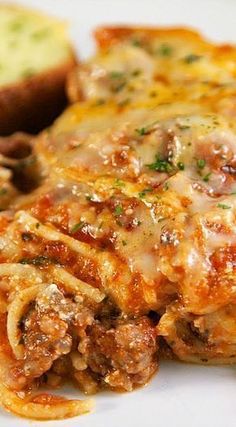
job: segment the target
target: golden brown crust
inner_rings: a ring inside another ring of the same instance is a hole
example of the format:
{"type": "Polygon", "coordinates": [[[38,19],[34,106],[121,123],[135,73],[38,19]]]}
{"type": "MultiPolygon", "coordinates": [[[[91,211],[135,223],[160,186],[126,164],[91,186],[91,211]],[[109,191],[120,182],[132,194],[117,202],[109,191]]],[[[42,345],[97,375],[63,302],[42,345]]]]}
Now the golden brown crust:
{"type": "Polygon", "coordinates": [[[70,103],[74,103],[78,101],[82,101],[83,99],[83,94],[82,96],[80,85],[78,81],[78,70],[80,69],[79,64],[76,65],[78,66],[74,68],[68,73],[66,81],[66,94],[68,99],[70,103]]]}
{"type": "Polygon", "coordinates": [[[94,35],[97,45],[100,50],[104,50],[108,49],[113,45],[124,41],[133,37],[142,36],[140,37],[148,40],[155,38],[164,36],[173,37],[178,37],[190,42],[197,43],[198,47],[214,49],[215,55],[228,54],[235,54],[235,46],[231,44],[226,43],[220,44],[216,44],[203,37],[198,31],[183,27],[141,27],[130,27],[126,26],[114,27],[99,27],[94,31],[94,35]]]}
{"type": "Polygon", "coordinates": [[[66,62],[59,65],[54,68],[28,78],[21,82],[0,88],[0,134],[5,135],[10,134],[16,131],[24,131],[32,133],[36,133],[43,128],[49,125],[55,119],[57,115],[61,113],[66,104],[65,83],[67,74],[75,67],[76,61],[73,54],[66,62]]]}
{"type": "Polygon", "coordinates": [[[141,34],[141,33],[150,38],[160,36],[166,35],[173,36],[181,36],[187,39],[200,42],[203,41],[202,36],[196,31],[188,29],[184,27],[161,27],[157,28],[153,27],[132,27],[126,26],[114,27],[100,27],[95,30],[94,35],[99,48],[102,49],[106,49],[117,43],[129,38],[133,35],[141,34]]]}

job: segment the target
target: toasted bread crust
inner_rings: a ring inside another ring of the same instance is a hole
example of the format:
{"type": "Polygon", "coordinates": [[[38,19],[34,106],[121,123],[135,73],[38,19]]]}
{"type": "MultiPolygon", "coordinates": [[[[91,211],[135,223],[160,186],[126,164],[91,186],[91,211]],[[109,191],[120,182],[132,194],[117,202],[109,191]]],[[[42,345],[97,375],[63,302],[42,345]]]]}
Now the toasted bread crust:
{"type": "Polygon", "coordinates": [[[198,31],[183,27],[147,27],[137,27],[121,26],[115,27],[109,26],[111,27],[98,27],[94,32],[94,36],[98,47],[101,51],[109,49],[112,46],[116,44],[126,40],[134,36],[141,35],[148,39],[155,38],[159,36],[167,35],[171,37],[181,37],[187,41],[191,41],[196,43],[202,47],[214,49],[216,55],[220,55],[222,53],[235,53],[235,46],[231,44],[227,43],[219,44],[213,43],[206,38],[198,31]]]}
{"type": "Polygon", "coordinates": [[[165,35],[167,34],[171,36],[181,36],[187,39],[195,41],[207,43],[206,42],[201,35],[201,34],[196,31],[183,27],[157,27],[159,28],[151,27],[139,27],[131,26],[133,27],[125,26],[112,26],[108,27],[99,27],[95,30],[94,34],[97,44],[100,49],[106,49],[110,47],[114,44],[118,43],[130,37],[139,33],[143,33],[146,37],[150,38],[165,35]]]}
{"type": "Polygon", "coordinates": [[[0,88],[0,134],[5,135],[10,134],[16,131],[23,131],[32,133],[36,133],[44,127],[48,126],[62,111],[66,104],[65,83],[67,75],[74,67],[76,63],[74,55],[71,55],[67,62],[41,73],[35,75],[15,84],[0,88]]]}

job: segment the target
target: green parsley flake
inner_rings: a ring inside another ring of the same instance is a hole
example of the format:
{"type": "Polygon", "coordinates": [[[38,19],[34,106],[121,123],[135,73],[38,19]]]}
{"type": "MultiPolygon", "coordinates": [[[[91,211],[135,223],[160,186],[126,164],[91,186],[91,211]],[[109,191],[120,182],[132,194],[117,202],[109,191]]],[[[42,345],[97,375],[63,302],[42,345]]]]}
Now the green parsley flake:
{"type": "Polygon", "coordinates": [[[156,158],[154,163],[149,164],[145,165],[151,170],[157,171],[160,172],[164,172],[169,173],[173,171],[173,165],[168,161],[160,158],[159,155],[156,155],[156,158]]]}
{"type": "Polygon", "coordinates": [[[22,71],[21,76],[24,78],[29,78],[35,75],[36,71],[32,68],[26,68],[26,69],[22,71]]]}
{"type": "Polygon", "coordinates": [[[146,128],[144,127],[140,128],[135,129],[136,132],[141,136],[146,135],[146,128]]]}
{"type": "Polygon", "coordinates": [[[138,133],[139,136],[142,136],[150,134],[154,129],[153,130],[154,126],[159,122],[157,121],[154,122],[144,127],[138,128],[134,130],[138,133]]]}
{"type": "Polygon", "coordinates": [[[232,207],[230,206],[222,203],[218,203],[217,206],[219,208],[225,209],[229,209],[232,207]]]}
{"type": "Polygon", "coordinates": [[[181,130],[185,130],[190,129],[190,126],[189,125],[179,124],[178,123],[178,128],[181,130]]]}
{"type": "Polygon", "coordinates": [[[203,159],[198,159],[197,161],[197,165],[199,169],[203,169],[205,167],[206,163],[207,162],[203,159]]]}
{"type": "Polygon", "coordinates": [[[132,45],[136,47],[141,47],[142,45],[141,40],[136,39],[132,39],[131,42],[132,45]]]}
{"type": "Polygon", "coordinates": [[[71,228],[70,233],[73,234],[80,230],[84,225],[84,222],[83,221],[79,221],[81,222],[77,223],[71,228]]]}
{"type": "Polygon", "coordinates": [[[36,266],[46,266],[52,264],[60,264],[59,260],[55,258],[47,257],[49,256],[40,255],[34,258],[22,258],[19,262],[24,265],[26,264],[30,264],[36,266]]]}
{"type": "Polygon", "coordinates": [[[151,188],[145,188],[145,189],[138,193],[139,198],[141,198],[141,199],[145,197],[148,192],[152,192],[154,190],[151,188]]]}
{"type": "Polygon", "coordinates": [[[161,45],[157,51],[157,53],[164,57],[168,57],[172,55],[173,50],[172,46],[171,46],[168,44],[165,43],[161,45]]]}
{"type": "Polygon", "coordinates": [[[34,40],[39,41],[46,38],[50,33],[51,32],[50,28],[44,28],[44,29],[37,31],[33,33],[32,34],[31,36],[34,40]]]}
{"type": "Polygon", "coordinates": [[[124,181],[123,181],[118,178],[114,181],[116,182],[113,184],[117,187],[124,187],[125,185],[124,181]]]}
{"type": "Polygon", "coordinates": [[[203,179],[204,182],[208,182],[210,177],[212,173],[210,172],[204,176],[203,179]]]}
{"type": "Polygon", "coordinates": [[[124,73],[120,71],[111,71],[109,74],[110,78],[115,79],[119,79],[124,77],[124,73]]]}
{"type": "Polygon", "coordinates": [[[115,208],[114,212],[116,216],[118,216],[122,214],[123,213],[123,209],[122,205],[117,205],[115,208]]]}
{"type": "Polygon", "coordinates": [[[102,230],[101,229],[104,223],[104,221],[101,221],[101,222],[98,227],[98,230],[102,230]]]}
{"type": "Polygon", "coordinates": [[[89,201],[93,201],[93,196],[91,195],[86,195],[86,200],[89,201]]]}
{"type": "Polygon", "coordinates": [[[169,188],[169,183],[167,182],[165,182],[163,187],[166,192],[169,188]]]}
{"type": "Polygon", "coordinates": [[[180,170],[184,170],[185,168],[185,166],[183,162],[178,162],[177,165],[179,169],[180,170]]]}
{"type": "Polygon", "coordinates": [[[9,27],[10,31],[15,32],[21,31],[25,25],[25,22],[19,19],[18,19],[16,20],[15,20],[11,22],[10,21],[9,27]]]}
{"type": "Polygon", "coordinates": [[[192,54],[188,54],[190,55],[185,56],[183,60],[184,60],[184,62],[188,64],[192,64],[192,63],[196,62],[202,58],[200,55],[192,54]]]}

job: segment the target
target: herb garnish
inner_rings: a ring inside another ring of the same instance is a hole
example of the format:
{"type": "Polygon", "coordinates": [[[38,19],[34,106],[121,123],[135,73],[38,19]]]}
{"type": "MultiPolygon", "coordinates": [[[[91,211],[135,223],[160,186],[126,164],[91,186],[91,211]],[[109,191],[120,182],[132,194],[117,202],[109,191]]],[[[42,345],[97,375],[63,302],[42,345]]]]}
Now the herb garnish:
{"type": "Polygon", "coordinates": [[[137,39],[132,39],[131,42],[132,45],[136,47],[141,47],[141,41],[137,39]]]}
{"type": "Polygon", "coordinates": [[[136,132],[141,136],[147,135],[152,132],[154,127],[158,122],[159,121],[156,121],[146,126],[139,128],[135,129],[136,132]]]}
{"type": "Polygon", "coordinates": [[[86,195],[86,200],[89,201],[93,201],[93,195],[86,195]]]}
{"type": "Polygon", "coordinates": [[[206,163],[207,162],[203,159],[198,159],[197,161],[197,165],[199,169],[203,169],[205,167],[206,163]]]}
{"type": "Polygon", "coordinates": [[[24,21],[20,20],[15,20],[11,22],[10,21],[9,28],[10,30],[14,32],[17,32],[23,28],[25,24],[24,25],[24,21]]]}
{"type": "Polygon", "coordinates": [[[217,206],[218,207],[224,209],[229,209],[232,207],[230,206],[222,203],[218,203],[217,206]]]}
{"type": "Polygon", "coordinates": [[[118,216],[122,214],[123,213],[123,209],[122,205],[117,205],[115,208],[114,212],[116,216],[118,216]]]}
{"type": "Polygon", "coordinates": [[[101,222],[98,227],[98,230],[102,230],[101,229],[104,224],[104,221],[101,221],[101,222]]]}
{"type": "Polygon", "coordinates": [[[125,185],[124,181],[123,181],[118,178],[117,178],[114,183],[115,186],[118,187],[124,187],[125,185]]]}
{"type": "Polygon", "coordinates": [[[138,194],[139,198],[141,198],[141,199],[145,197],[148,192],[152,192],[153,190],[153,188],[146,188],[144,189],[140,192],[138,194]]]}
{"type": "Polygon", "coordinates": [[[185,166],[183,162],[178,162],[177,165],[179,169],[180,170],[184,170],[185,168],[185,166]]]}
{"type": "Polygon", "coordinates": [[[77,223],[71,228],[70,233],[73,234],[80,230],[84,225],[85,224],[84,221],[79,221],[81,222],[77,223]]]}
{"type": "Polygon", "coordinates": [[[212,173],[213,172],[210,172],[204,176],[203,179],[204,182],[208,182],[210,177],[212,173]]]}
{"type": "Polygon", "coordinates": [[[156,171],[169,173],[173,171],[173,165],[167,160],[162,159],[158,156],[160,155],[156,155],[155,162],[145,165],[151,170],[152,170],[156,171]]]}
{"type": "Polygon", "coordinates": [[[109,76],[113,79],[119,79],[124,77],[124,73],[120,71],[111,71],[109,74],[109,76]]]}
{"type": "Polygon", "coordinates": [[[190,126],[189,125],[179,124],[177,125],[180,130],[185,130],[190,129],[190,126]]]}
{"type": "Polygon", "coordinates": [[[163,186],[163,187],[166,192],[169,188],[169,183],[167,182],[165,182],[163,186]]]}
{"type": "Polygon", "coordinates": [[[46,266],[50,264],[59,264],[59,262],[56,258],[52,258],[47,256],[41,255],[38,256],[34,258],[22,258],[19,262],[22,264],[31,264],[35,266],[46,266]]]}
{"type": "Polygon", "coordinates": [[[49,35],[50,33],[50,28],[46,28],[42,29],[31,34],[31,37],[35,40],[39,41],[43,39],[49,35]]]}
{"type": "Polygon", "coordinates": [[[127,82],[125,76],[124,72],[118,71],[112,71],[108,73],[109,78],[110,76],[111,82],[111,91],[115,93],[116,93],[122,90],[125,86],[127,82]]]}
{"type": "Polygon", "coordinates": [[[191,64],[201,59],[202,56],[195,54],[190,54],[186,56],[185,56],[183,60],[184,60],[185,63],[190,64],[191,64]]]}
{"type": "Polygon", "coordinates": [[[36,71],[32,68],[26,68],[26,69],[22,71],[21,76],[24,78],[28,78],[33,76],[34,74],[35,76],[36,71]]]}
{"type": "Polygon", "coordinates": [[[173,51],[172,45],[171,47],[170,45],[165,43],[161,45],[157,51],[157,53],[161,55],[162,56],[167,57],[171,55],[173,51]]]}

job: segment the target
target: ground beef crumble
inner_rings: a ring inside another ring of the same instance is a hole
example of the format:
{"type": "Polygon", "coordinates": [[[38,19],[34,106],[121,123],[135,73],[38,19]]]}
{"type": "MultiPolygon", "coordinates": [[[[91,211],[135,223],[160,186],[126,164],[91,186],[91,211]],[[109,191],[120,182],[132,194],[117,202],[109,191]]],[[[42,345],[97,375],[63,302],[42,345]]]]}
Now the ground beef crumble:
{"type": "Polygon", "coordinates": [[[65,379],[71,378],[85,392],[89,394],[97,392],[101,388],[107,387],[118,391],[129,391],[138,386],[146,384],[157,368],[157,352],[158,348],[155,325],[152,320],[145,316],[134,319],[123,317],[119,313],[109,301],[102,303],[101,307],[94,307],[86,303],[81,296],[75,300],[70,296],[66,296],[57,285],[51,284],[39,295],[22,320],[22,336],[21,340],[25,349],[25,356],[12,371],[15,381],[15,390],[22,390],[34,380],[40,378],[39,382],[43,382],[56,387],[65,379]]]}

